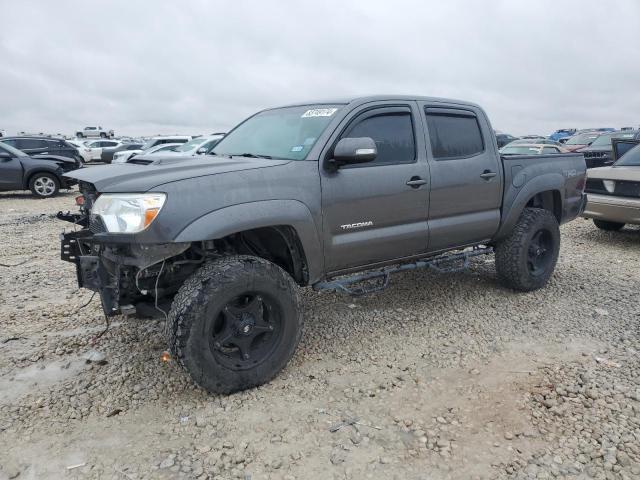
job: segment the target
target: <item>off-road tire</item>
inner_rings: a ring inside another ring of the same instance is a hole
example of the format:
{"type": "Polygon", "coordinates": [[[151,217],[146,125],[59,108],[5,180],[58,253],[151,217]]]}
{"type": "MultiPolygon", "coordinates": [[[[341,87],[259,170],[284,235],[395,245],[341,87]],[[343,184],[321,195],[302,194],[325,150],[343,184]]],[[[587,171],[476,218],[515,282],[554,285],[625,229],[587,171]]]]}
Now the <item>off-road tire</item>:
{"type": "Polygon", "coordinates": [[[301,337],[303,325],[299,289],[291,276],[278,266],[261,258],[249,256],[230,256],[207,263],[189,277],[181,287],[174,299],[167,320],[167,336],[171,354],[189,374],[196,384],[211,393],[227,394],[261,385],[270,381],[283,369],[293,355],[301,337]],[[281,333],[270,355],[258,365],[240,371],[231,369],[219,361],[210,346],[210,340],[204,332],[212,327],[208,324],[214,321],[216,313],[232,298],[245,292],[260,292],[277,302],[281,312],[281,333]]]}
{"type": "Polygon", "coordinates": [[[618,231],[624,227],[625,223],[614,222],[595,219],[594,218],[593,222],[596,227],[602,230],[609,231],[618,231]]]}
{"type": "Polygon", "coordinates": [[[60,182],[54,174],[45,172],[41,172],[33,175],[29,180],[29,188],[34,195],[39,198],[49,198],[55,196],[59,192],[60,186],[60,182]]]}
{"type": "Polygon", "coordinates": [[[495,250],[495,258],[496,270],[499,281],[506,287],[521,291],[531,291],[541,288],[546,285],[554,270],[558,258],[560,243],[560,235],[558,222],[553,214],[547,210],[535,208],[525,208],[510,235],[497,243],[495,250]],[[550,241],[549,256],[547,260],[548,264],[539,272],[534,275],[529,263],[529,251],[534,237],[541,230],[550,241]]]}

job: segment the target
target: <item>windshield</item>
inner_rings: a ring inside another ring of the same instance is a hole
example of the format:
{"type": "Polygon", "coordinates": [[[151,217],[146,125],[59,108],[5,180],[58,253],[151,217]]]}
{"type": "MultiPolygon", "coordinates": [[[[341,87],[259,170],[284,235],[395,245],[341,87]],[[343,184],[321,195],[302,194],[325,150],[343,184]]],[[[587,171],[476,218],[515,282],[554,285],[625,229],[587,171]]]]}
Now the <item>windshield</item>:
{"type": "Polygon", "coordinates": [[[589,134],[583,134],[572,137],[565,143],[568,145],[584,145],[589,144],[597,138],[600,135],[596,133],[589,134]]]}
{"type": "Polygon", "coordinates": [[[541,153],[539,147],[523,146],[507,146],[500,150],[500,154],[511,155],[532,155],[541,153]]]}
{"type": "Polygon", "coordinates": [[[212,153],[216,155],[228,155],[265,156],[279,159],[296,160],[303,160],[307,155],[336,112],[340,109],[341,105],[310,105],[305,106],[280,108],[261,112],[250,118],[236,128],[219,142],[212,153]]]}
{"type": "Polygon", "coordinates": [[[1,144],[0,142],[0,147],[11,154],[15,157],[26,157],[27,155],[23,152],[6,143],[2,142],[1,144]]]}
{"type": "Polygon", "coordinates": [[[640,145],[637,145],[621,157],[613,166],[640,166],[640,145]]]}
{"type": "Polygon", "coordinates": [[[173,151],[180,152],[185,152],[189,151],[203,143],[203,139],[201,138],[197,138],[189,141],[174,148],[173,151]]]}

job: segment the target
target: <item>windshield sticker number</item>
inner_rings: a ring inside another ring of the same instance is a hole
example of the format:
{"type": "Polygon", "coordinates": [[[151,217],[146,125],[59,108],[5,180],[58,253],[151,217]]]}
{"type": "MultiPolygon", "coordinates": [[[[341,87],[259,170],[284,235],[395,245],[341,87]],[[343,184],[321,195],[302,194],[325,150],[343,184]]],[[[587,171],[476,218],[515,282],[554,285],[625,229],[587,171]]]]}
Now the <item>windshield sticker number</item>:
{"type": "Polygon", "coordinates": [[[301,145],[297,146],[295,146],[291,148],[291,152],[298,152],[302,151],[304,147],[301,145]]]}
{"type": "Polygon", "coordinates": [[[303,114],[302,114],[301,118],[320,117],[329,117],[333,115],[337,110],[337,108],[322,108],[320,109],[312,109],[308,110],[303,114]]]}

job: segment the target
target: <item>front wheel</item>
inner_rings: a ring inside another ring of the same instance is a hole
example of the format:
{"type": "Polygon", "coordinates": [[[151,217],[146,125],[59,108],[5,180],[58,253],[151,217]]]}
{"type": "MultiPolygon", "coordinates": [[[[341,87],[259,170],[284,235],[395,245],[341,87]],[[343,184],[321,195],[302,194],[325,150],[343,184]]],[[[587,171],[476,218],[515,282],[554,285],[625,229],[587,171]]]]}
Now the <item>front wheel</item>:
{"type": "Polygon", "coordinates": [[[37,173],[29,180],[29,188],[34,195],[40,198],[46,198],[54,196],[58,193],[60,187],[60,183],[57,177],[50,173],[37,173]]]}
{"type": "Polygon", "coordinates": [[[495,259],[498,278],[504,286],[521,291],[532,291],[543,287],[548,281],[554,270],[559,253],[560,241],[559,225],[554,215],[547,210],[535,208],[525,208],[511,234],[496,245],[495,259]]]}
{"type": "Polygon", "coordinates": [[[280,372],[292,357],[301,337],[303,323],[298,288],[290,275],[276,265],[261,258],[245,256],[231,256],[207,263],[187,279],[174,299],[167,321],[167,334],[171,352],[197,384],[209,392],[226,394],[254,387],[268,382],[280,372]]]}
{"type": "Polygon", "coordinates": [[[614,222],[595,219],[594,218],[593,222],[596,227],[603,230],[608,231],[617,231],[623,228],[625,225],[624,223],[614,222]]]}

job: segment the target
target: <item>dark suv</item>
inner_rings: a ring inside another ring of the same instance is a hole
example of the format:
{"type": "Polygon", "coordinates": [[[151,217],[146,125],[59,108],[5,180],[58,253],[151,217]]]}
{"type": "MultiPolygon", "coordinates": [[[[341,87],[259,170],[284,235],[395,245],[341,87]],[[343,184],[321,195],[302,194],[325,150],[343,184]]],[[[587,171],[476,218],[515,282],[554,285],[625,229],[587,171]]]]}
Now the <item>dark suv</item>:
{"type": "Polygon", "coordinates": [[[612,139],[631,140],[636,140],[640,139],[640,130],[624,130],[626,131],[605,132],[598,136],[590,145],[576,151],[583,154],[585,159],[586,165],[588,169],[601,167],[610,166],[614,163],[612,143],[612,139]]]}
{"type": "Polygon", "coordinates": [[[30,136],[21,136],[17,137],[3,137],[0,141],[26,153],[27,155],[36,157],[40,155],[52,155],[72,158],[78,162],[82,162],[82,157],[76,147],[62,139],[48,137],[30,136]]]}

